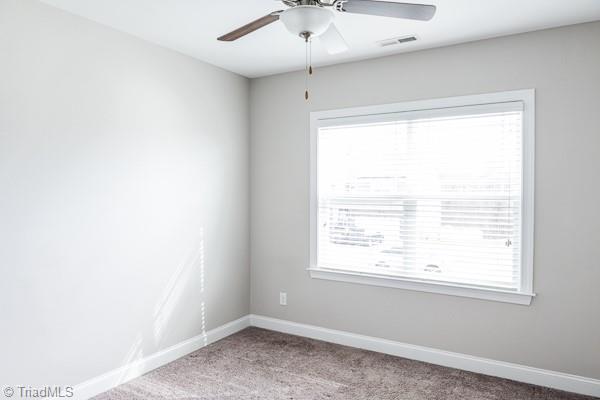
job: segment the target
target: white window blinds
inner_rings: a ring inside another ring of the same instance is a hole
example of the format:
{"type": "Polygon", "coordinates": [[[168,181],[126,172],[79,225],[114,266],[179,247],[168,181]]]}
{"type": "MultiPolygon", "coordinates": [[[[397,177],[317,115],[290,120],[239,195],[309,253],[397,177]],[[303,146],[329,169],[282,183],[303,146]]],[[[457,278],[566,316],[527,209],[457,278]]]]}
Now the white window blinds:
{"type": "Polygon", "coordinates": [[[332,119],[321,123],[317,132],[317,190],[316,257],[318,268],[396,277],[418,281],[445,283],[513,291],[521,291],[521,272],[523,102],[507,102],[503,103],[332,119]]]}

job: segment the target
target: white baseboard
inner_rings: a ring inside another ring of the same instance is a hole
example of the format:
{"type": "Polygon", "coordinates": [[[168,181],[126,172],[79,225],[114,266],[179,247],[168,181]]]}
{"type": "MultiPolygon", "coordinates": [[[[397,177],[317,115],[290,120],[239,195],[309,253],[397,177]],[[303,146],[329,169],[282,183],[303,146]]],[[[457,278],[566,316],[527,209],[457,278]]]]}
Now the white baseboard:
{"type": "Polygon", "coordinates": [[[86,400],[187,355],[205,346],[235,333],[249,326],[253,326],[276,331],[392,355],[468,371],[591,396],[600,397],[600,380],[478,357],[383,339],[256,315],[248,315],[183,342],[84,382],[74,388],[75,399],[86,400]]]}
{"type": "Polygon", "coordinates": [[[249,326],[249,315],[228,323],[219,327],[153,354],[77,385],[74,389],[74,398],[81,400],[88,399],[122,384],[191,353],[203,347],[233,334],[249,326]]]}
{"type": "Polygon", "coordinates": [[[357,334],[256,315],[250,315],[250,325],[262,328],[348,346],[392,355],[468,371],[556,389],[586,395],[600,397],[600,380],[547,370],[456,353],[357,334]]]}

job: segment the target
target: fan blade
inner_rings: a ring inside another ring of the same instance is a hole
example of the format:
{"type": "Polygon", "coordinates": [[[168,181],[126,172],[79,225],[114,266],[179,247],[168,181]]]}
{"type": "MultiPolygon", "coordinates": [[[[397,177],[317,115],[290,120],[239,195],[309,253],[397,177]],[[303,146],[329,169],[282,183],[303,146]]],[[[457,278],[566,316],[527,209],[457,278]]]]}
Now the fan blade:
{"type": "Polygon", "coordinates": [[[398,3],[387,1],[363,0],[348,0],[342,3],[337,10],[344,12],[380,16],[427,21],[432,19],[436,12],[436,6],[432,5],[415,4],[407,3],[398,3]]]}
{"type": "Polygon", "coordinates": [[[218,38],[219,41],[234,41],[244,36],[268,25],[280,19],[280,14],[284,11],[276,11],[239,28],[229,33],[218,38]]]}
{"type": "Polygon", "coordinates": [[[342,53],[348,50],[349,48],[346,42],[341,34],[333,23],[332,23],[326,32],[319,36],[319,38],[329,54],[337,54],[342,53]]]}

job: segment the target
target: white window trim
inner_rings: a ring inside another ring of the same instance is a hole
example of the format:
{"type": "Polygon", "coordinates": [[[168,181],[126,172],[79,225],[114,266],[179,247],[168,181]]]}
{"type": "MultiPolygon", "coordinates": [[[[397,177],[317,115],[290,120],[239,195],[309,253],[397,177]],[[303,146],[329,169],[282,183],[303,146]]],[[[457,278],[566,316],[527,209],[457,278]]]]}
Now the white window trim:
{"type": "Polygon", "coordinates": [[[310,262],[308,270],[311,278],[396,288],[504,302],[525,305],[529,305],[535,295],[533,291],[534,227],[534,187],[535,145],[535,89],[527,89],[486,94],[454,97],[334,110],[314,112],[310,113],[310,262]],[[521,277],[522,287],[517,291],[507,291],[464,285],[415,280],[394,276],[328,269],[317,266],[317,245],[318,241],[317,214],[317,168],[318,132],[320,127],[331,125],[332,121],[349,118],[356,119],[362,117],[385,114],[421,111],[451,107],[474,106],[515,101],[522,102],[524,106],[523,121],[523,149],[522,174],[523,178],[522,205],[522,230],[521,277]]]}

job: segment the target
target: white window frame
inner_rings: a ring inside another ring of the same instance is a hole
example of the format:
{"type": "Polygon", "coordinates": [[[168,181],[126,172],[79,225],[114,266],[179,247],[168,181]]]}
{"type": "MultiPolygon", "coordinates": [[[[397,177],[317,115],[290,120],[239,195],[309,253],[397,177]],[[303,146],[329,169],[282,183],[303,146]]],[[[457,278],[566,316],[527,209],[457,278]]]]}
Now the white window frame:
{"type": "Polygon", "coordinates": [[[533,291],[534,233],[534,177],[535,155],[535,89],[521,90],[427,100],[314,112],[310,113],[310,262],[308,270],[312,278],[360,284],[388,287],[473,298],[525,305],[529,305],[535,295],[533,291]],[[318,132],[321,127],[343,124],[343,119],[351,119],[352,123],[361,122],[379,122],[386,119],[386,114],[432,110],[453,107],[476,106],[506,102],[522,102],[524,107],[522,141],[522,211],[521,288],[516,291],[490,289],[443,282],[425,282],[396,276],[329,269],[317,265],[318,220],[318,165],[318,132]]]}

